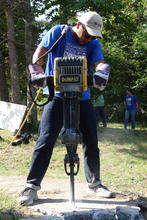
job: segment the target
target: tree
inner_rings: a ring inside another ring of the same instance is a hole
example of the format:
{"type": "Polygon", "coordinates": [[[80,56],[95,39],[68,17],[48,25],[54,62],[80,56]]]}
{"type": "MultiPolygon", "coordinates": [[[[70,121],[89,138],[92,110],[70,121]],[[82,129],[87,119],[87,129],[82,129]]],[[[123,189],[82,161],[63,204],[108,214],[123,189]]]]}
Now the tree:
{"type": "Polygon", "coordinates": [[[4,101],[8,101],[9,99],[8,88],[6,72],[6,68],[7,58],[6,60],[7,54],[7,50],[5,46],[7,43],[7,41],[5,33],[5,23],[6,21],[3,15],[4,15],[4,11],[2,7],[1,6],[0,21],[0,27],[1,31],[0,40],[0,80],[1,78],[0,83],[0,100],[4,101]]]}
{"type": "MultiPolygon", "coordinates": [[[[27,70],[27,66],[31,63],[32,63],[32,53],[33,55],[32,46],[32,16],[30,0],[23,0],[22,4],[23,4],[24,13],[25,31],[25,51],[26,67],[27,77],[29,80],[29,74],[27,70]]],[[[33,111],[31,115],[28,120],[29,122],[30,123],[37,121],[37,109],[34,105],[33,111]]],[[[27,108],[29,109],[32,104],[32,101],[29,94],[29,89],[27,86],[27,108]]],[[[34,93],[33,95],[34,97],[36,93],[35,88],[32,92],[34,93]]]]}
{"type": "Polygon", "coordinates": [[[18,69],[17,59],[16,46],[15,37],[14,22],[12,6],[12,2],[9,0],[5,0],[4,2],[5,12],[7,24],[7,37],[8,43],[9,57],[10,69],[11,77],[12,95],[12,102],[17,103],[21,103],[20,90],[19,78],[18,69]]]}
{"type": "Polygon", "coordinates": [[[0,99],[3,101],[7,101],[9,100],[8,95],[8,88],[6,82],[6,78],[4,69],[4,65],[3,60],[4,60],[1,50],[0,51],[0,76],[1,80],[0,93],[0,99]]]}

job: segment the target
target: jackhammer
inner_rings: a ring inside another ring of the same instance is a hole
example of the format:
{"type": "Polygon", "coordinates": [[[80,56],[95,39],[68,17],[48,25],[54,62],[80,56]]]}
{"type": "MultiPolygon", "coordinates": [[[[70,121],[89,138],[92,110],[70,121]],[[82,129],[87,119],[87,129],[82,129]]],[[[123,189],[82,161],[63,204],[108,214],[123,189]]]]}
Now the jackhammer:
{"type": "MultiPolygon", "coordinates": [[[[70,201],[73,205],[75,202],[75,194],[74,177],[78,174],[80,163],[79,157],[77,153],[77,149],[78,145],[82,141],[82,137],[79,126],[80,122],[80,102],[82,95],[82,91],[87,90],[87,61],[85,57],[81,57],[69,58],[65,57],[63,58],[55,58],[54,65],[54,77],[49,77],[45,76],[36,78],[29,83],[30,91],[31,94],[31,87],[35,80],[41,82],[40,86],[45,78],[49,89],[50,93],[48,100],[44,103],[40,105],[34,100],[36,105],[42,106],[48,103],[52,99],[54,94],[54,90],[60,92],[63,103],[63,127],[61,133],[61,138],[62,144],[66,145],[67,154],[65,155],[64,162],[64,168],[66,173],[70,178],[70,201]]],[[[33,67],[33,73],[36,67],[38,72],[38,67],[36,64],[30,67],[30,73],[33,67]]]]}
{"type": "Polygon", "coordinates": [[[61,133],[61,137],[62,143],[66,145],[67,153],[64,159],[64,166],[66,174],[70,176],[70,200],[73,205],[75,201],[74,176],[78,174],[80,161],[77,152],[77,148],[78,144],[82,142],[82,137],[79,126],[80,120],[80,100],[82,95],[82,91],[87,90],[87,65],[85,57],[78,57],[76,58],[55,58],[55,74],[54,83],[56,90],[61,92],[61,94],[63,101],[63,128],[61,133]]]}

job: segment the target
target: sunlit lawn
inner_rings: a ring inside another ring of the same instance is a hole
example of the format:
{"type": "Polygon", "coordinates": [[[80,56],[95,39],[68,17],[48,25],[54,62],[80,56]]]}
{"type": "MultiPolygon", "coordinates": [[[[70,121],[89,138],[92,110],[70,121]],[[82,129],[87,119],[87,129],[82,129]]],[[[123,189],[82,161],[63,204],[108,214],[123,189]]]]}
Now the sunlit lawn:
{"type": "MultiPolygon", "coordinates": [[[[104,183],[116,192],[125,194],[137,197],[146,197],[147,195],[147,130],[138,128],[136,131],[126,130],[123,129],[123,125],[119,124],[108,124],[108,128],[98,128],[99,141],[99,145],[101,158],[101,178],[104,183]]],[[[22,144],[14,147],[10,146],[8,151],[3,154],[3,151],[10,141],[12,137],[10,132],[6,131],[0,130],[0,135],[4,140],[0,142],[0,175],[27,175],[32,152],[35,144],[36,136],[34,139],[32,138],[30,143],[26,145],[22,144]]],[[[47,177],[60,178],[69,178],[65,173],[63,163],[66,150],[65,146],[60,144],[62,143],[58,138],[54,151],[50,165],[46,175],[47,177]]],[[[85,181],[83,169],[83,158],[82,147],[80,144],[78,147],[78,152],[80,159],[80,169],[78,175],[75,177],[80,181],[85,181]]]]}

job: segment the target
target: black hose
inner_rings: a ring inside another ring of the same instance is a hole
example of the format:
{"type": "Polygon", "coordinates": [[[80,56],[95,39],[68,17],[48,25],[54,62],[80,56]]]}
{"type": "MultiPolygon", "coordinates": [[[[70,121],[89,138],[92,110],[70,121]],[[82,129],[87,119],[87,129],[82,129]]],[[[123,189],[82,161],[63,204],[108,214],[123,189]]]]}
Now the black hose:
{"type": "Polygon", "coordinates": [[[47,101],[45,101],[45,102],[41,104],[37,103],[37,102],[34,98],[32,92],[32,83],[30,79],[28,84],[29,86],[29,90],[30,96],[35,105],[40,106],[38,107],[42,107],[47,104],[51,101],[52,101],[52,100],[54,96],[54,80],[53,76],[50,76],[46,78],[48,90],[49,90],[49,95],[47,101]]]}

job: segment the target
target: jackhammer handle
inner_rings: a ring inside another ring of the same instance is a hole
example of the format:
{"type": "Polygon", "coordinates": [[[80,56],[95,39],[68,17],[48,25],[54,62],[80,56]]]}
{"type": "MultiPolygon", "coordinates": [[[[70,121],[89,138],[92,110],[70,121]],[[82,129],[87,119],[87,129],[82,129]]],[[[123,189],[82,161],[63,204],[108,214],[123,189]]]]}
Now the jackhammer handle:
{"type": "Polygon", "coordinates": [[[47,84],[49,91],[49,98],[48,99],[49,101],[53,99],[54,95],[54,77],[53,76],[49,76],[48,78],[47,76],[47,84]]]}
{"type": "MultiPolygon", "coordinates": [[[[68,171],[67,166],[67,164],[64,164],[65,171],[68,176],[72,175],[70,171],[68,171]]],[[[74,170],[73,174],[75,177],[78,173],[79,169],[79,164],[77,164],[77,166],[76,173],[74,170]]],[[[70,164],[69,165],[70,167],[70,164]]],[[[73,164],[73,166],[74,166],[74,165],[73,164]]]]}
{"type": "Polygon", "coordinates": [[[80,163],[79,162],[79,158],[76,158],[76,160],[71,162],[68,157],[68,155],[65,155],[64,166],[65,171],[68,176],[71,175],[77,176],[76,175],[78,174],[79,170],[80,163]],[[73,165],[74,169],[73,173],[71,173],[71,169],[70,169],[73,165]],[[69,169],[66,167],[69,166],[69,169]]]}

